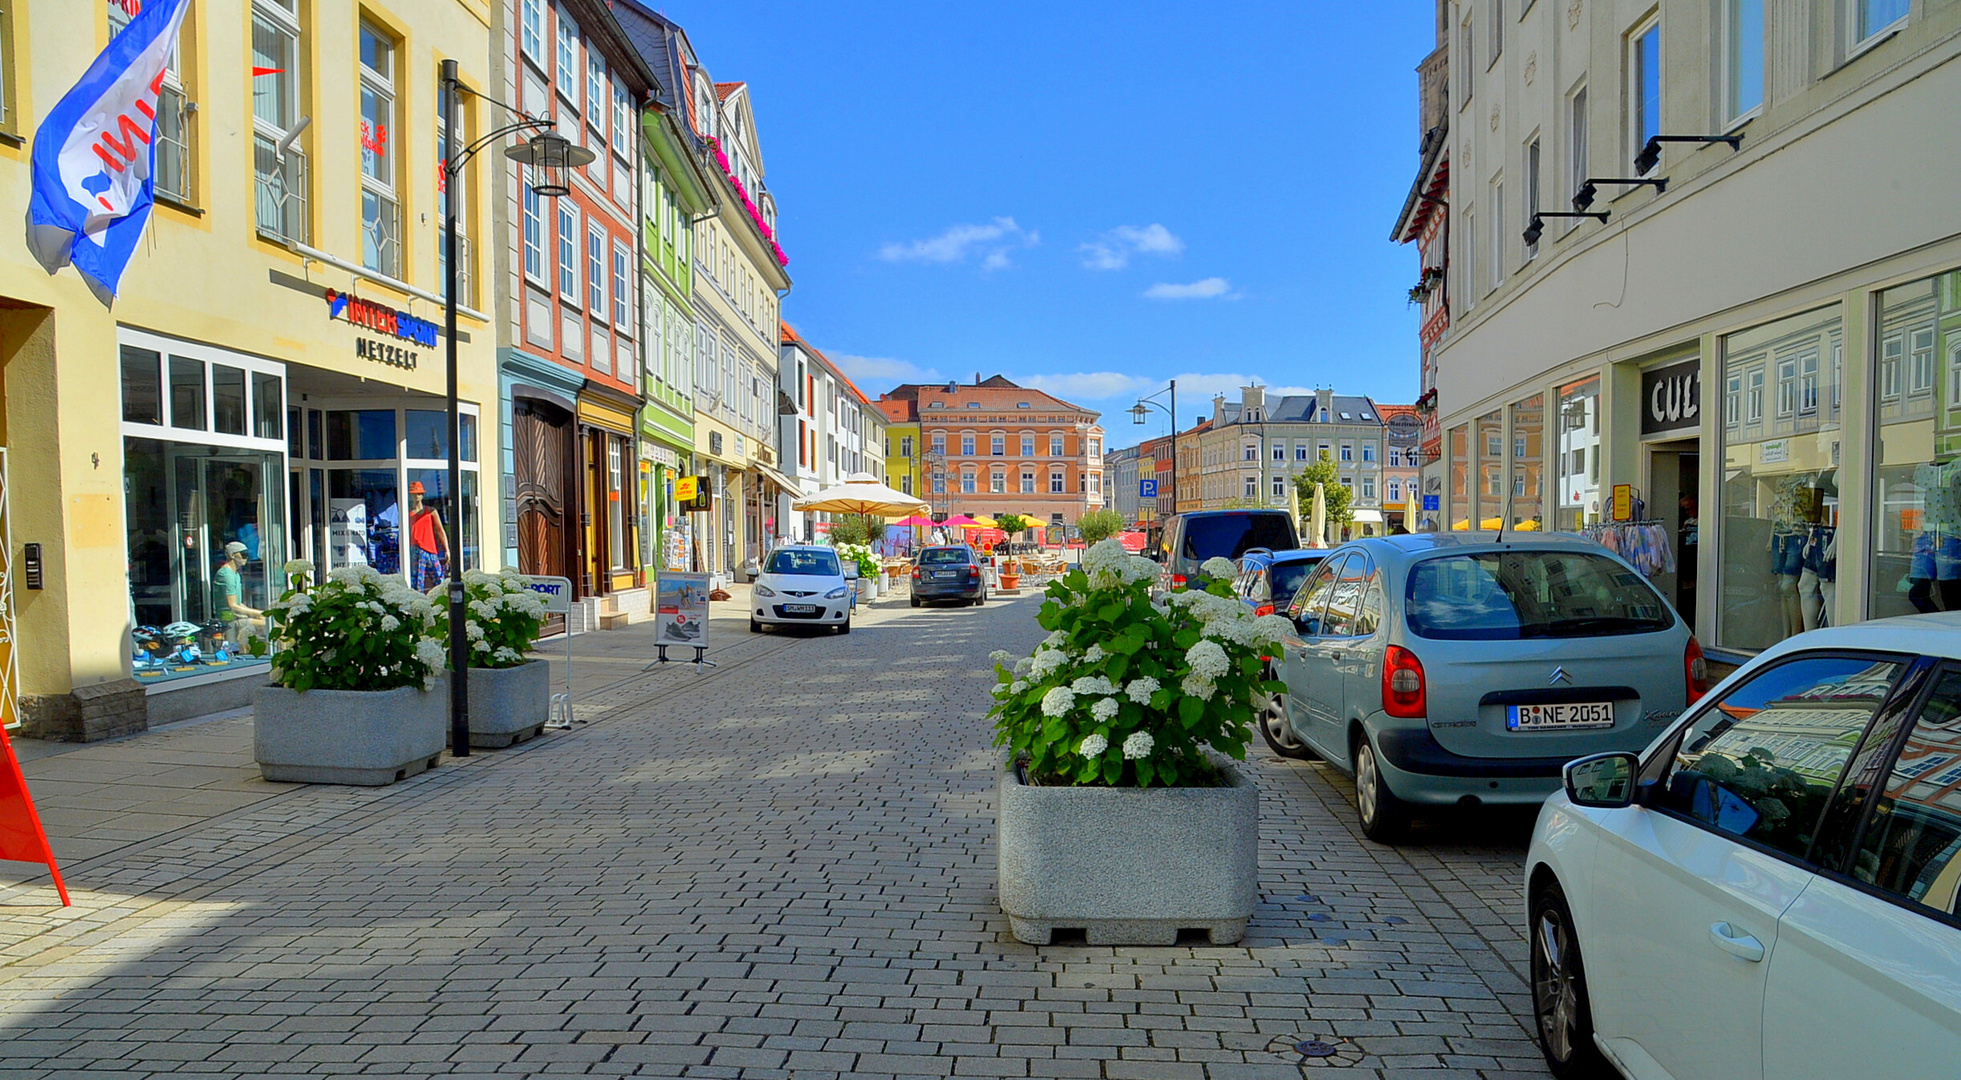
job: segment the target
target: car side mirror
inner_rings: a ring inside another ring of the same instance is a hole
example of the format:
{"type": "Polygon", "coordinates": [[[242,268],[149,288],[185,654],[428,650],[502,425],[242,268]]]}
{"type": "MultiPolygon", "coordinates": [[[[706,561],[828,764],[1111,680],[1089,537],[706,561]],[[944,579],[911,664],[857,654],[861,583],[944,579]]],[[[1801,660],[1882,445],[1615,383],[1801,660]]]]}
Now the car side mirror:
{"type": "Polygon", "coordinates": [[[848,580],[856,580],[861,576],[858,566],[854,563],[850,563],[845,566],[844,571],[844,577],[848,580]]]}
{"type": "Polygon", "coordinates": [[[1563,769],[1563,783],[1568,799],[1576,806],[1607,809],[1627,807],[1633,803],[1638,760],[1633,753],[1603,753],[1580,758],[1568,763],[1563,769]]]}

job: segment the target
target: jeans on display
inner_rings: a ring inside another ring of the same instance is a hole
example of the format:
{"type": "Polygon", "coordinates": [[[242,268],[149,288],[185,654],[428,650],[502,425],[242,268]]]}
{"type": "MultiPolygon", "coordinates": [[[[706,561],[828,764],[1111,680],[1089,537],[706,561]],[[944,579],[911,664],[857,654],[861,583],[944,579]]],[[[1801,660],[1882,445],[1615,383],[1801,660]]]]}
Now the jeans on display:
{"type": "Polygon", "coordinates": [[[1796,577],[1804,567],[1804,554],[1807,536],[1804,532],[1776,533],[1772,538],[1772,573],[1777,576],[1796,577]]]}
{"type": "Polygon", "coordinates": [[[1961,579],[1961,536],[1953,536],[1925,530],[1915,536],[1908,578],[1918,581],[1925,580],[1951,581],[1961,579]]]}

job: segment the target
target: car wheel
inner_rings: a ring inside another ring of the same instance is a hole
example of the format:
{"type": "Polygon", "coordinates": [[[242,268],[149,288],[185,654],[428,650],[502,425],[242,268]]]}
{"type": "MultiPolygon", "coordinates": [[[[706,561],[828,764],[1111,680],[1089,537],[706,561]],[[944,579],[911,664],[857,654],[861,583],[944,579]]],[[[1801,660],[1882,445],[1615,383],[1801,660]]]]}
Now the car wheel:
{"type": "Polygon", "coordinates": [[[852,629],[852,619],[848,615],[846,619],[837,629],[839,634],[849,634],[852,629]]]}
{"type": "Polygon", "coordinates": [[[987,601],[987,595],[984,589],[974,601],[974,606],[979,606],[984,605],[987,601]]]}
{"type": "Polygon", "coordinates": [[[922,606],[922,600],[917,596],[912,596],[910,599],[910,606],[914,608],[918,608],[922,606]]]}
{"type": "Polygon", "coordinates": [[[1595,1043],[1581,955],[1569,909],[1559,886],[1550,882],[1535,893],[1530,904],[1530,974],[1533,1005],[1542,1052],[1553,1075],[1561,1080],[1609,1080],[1618,1074],[1607,1064],[1595,1043]]]}
{"type": "Polygon", "coordinates": [[[763,632],[763,628],[762,624],[752,617],[749,621],[749,628],[750,632],[759,634],[763,632]]]}
{"type": "Polygon", "coordinates": [[[1260,710],[1260,729],[1266,743],[1275,754],[1285,758],[1304,760],[1313,760],[1318,756],[1292,733],[1288,725],[1286,696],[1284,692],[1264,696],[1260,710]]]}
{"type": "Polygon", "coordinates": [[[1353,762],[1357,796],[1358,814],[1364,835],[1378,843],[1395,844],[1406,838],[1410,821],[1409,806],[1391,792],[1383,778],[1372,745],[1365,734],[1358,739],[1353,762]]]}

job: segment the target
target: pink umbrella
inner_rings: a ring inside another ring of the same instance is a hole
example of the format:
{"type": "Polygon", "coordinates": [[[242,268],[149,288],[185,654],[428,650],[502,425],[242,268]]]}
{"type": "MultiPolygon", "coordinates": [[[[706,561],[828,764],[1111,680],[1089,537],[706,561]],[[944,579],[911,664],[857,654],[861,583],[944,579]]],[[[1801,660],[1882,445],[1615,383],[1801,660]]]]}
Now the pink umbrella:
{"type": "Polygon", "coordinates": [[[970,517],[965,515],[959,515],[950,518],[941,524],[948,527],[977,527],[979,523],[970,517]]]}
{"type": "Polygon", "coordinates": [[[1133,553],[1143,551],[1147,544],[1147,535],[1141,532],[1124,532],[1118,535],[1118,539],[1125,549],[1133,553]]]}
{"type": "Polygon", "coordinates": [[[892,523],[894,526],[912,528],[932,528],[935,523],[928,518],[920,515],[914,515],[892,523]]]}

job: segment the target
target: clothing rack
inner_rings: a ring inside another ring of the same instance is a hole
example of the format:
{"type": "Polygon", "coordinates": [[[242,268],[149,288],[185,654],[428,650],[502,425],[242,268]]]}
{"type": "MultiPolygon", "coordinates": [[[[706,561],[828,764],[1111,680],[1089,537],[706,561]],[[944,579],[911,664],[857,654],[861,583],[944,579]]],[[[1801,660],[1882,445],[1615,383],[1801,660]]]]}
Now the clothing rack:
{"type": "Polygon", "coordinates": [[[1649,578],[1675,572],[1677,567],[1668,523],[1659,519],[1644,518],[1625,521],[1596,522],[1583,526],[1581,533],[1619,555],[1649,578]]]}

